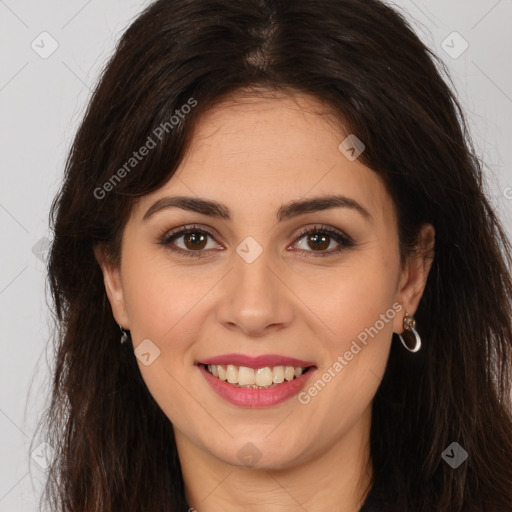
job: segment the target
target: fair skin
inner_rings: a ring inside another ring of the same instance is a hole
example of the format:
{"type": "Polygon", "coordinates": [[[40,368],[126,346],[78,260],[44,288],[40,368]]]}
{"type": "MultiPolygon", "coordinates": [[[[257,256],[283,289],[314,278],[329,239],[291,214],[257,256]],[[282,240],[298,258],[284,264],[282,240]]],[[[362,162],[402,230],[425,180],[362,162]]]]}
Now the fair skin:
{"type": "MultiPolygon", "coordinates": [[[[155,400],[173,424],[189,505],[199,512],[258,512],[325,511],[354,512],[359,510],[372,477],[369,449],[372,402],[386,368],[393,332],[402,333],[405,313],[414,314],[421,298],[432,261],[425,251],[409,258],[404,268],[400,266],[396,213],[379,176],[357,160],[351,161],[337,148],[347,135],[325,116],[315,114],[323,106],[310,96],[239,99],[236,104],[222,103],[201,118],[189,152],[174,176],[160,189],[140,199],[124,230],[119,268],[106,263],[97,250],[114,316],[119,325],[130,330],[134,349],[148,338],[161,352],[147,367],[137,358],[142,377],[155,400]],[[248,409],[228,402],[213,391],[195,363],[220,354],[279,354],[314,362],[317,369],[310,386],[348,350],[356,337],[395,305],[402,308],[307,405],[299,402],[296,396],[272,407],[248,409]],[[354,208],[338,207],[301,214],[278,222],[275,215],[282,204],[334,194],[343,195],[359,203],[369,217],[354,208]],[[230,220],[173,207],[161,209],[143,221],[144,215],[157,200],[171,196],[187,196],[217,201],[231,210],[230,220]],[[172,229],[193,225],[213,232],[202,245],[185,234],[173,241],[174,246],[189,254],[203,252],[200,258],[175,253],[157,242],[172,229]],[[357,245],[345,248],[330,235],[322,245],[312,235],[300,236],[302,228],[316,228],[321,237],[322,226],[346,233],[357,245]],[[237,253],[237,246],[250,235],[264,251],[250,264],[237,253]],[[259,458],[253,467],[245,465],[238,452],[249,442],[256,447],[259,458]]],[[[433,249],[434,228],[426,225],[421,233],[422,248],[433,249]]]]}

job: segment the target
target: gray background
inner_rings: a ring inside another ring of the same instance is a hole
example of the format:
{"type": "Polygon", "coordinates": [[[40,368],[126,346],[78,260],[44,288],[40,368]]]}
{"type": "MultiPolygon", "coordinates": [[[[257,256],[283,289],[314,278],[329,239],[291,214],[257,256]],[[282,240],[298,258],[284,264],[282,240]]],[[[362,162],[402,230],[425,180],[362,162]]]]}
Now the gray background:
{"type": "MultiPolygon", "coordinates": [[[[0,363],[0,512],[36,512],[45,472],[36,461],[44,461],[44,439],[33,439],[37,420],[49,393],[50,371],[53,365],[51,344],[47,350],[50,327],[45,295],[44,257],[48,237],[48,212],[51,201],[60,184],[66,155],[99,73],[123,31],[149,1],[77,0],[70,1],[0,0],[0,156],[1,160],[0,213],[1,244],[0,257],[0,327],[2,331],[0,363]],[[47,57],[53,43],[59,47],[47,57]],[[35,452],[31,459],[30,441],[35,452]]],[[[485,163],[487,192],[504,223],[508,233],[512,236],[512,70],[510,54],[512,47],[512,0],[431,0],[427,2],[405,0],[392,2],[411,18],[418,35],[448,63],[458,96],[467,114],[478,153],[485,163]],[[464,43],[454,30],[470,45],[460,56],[464,43]]]]}

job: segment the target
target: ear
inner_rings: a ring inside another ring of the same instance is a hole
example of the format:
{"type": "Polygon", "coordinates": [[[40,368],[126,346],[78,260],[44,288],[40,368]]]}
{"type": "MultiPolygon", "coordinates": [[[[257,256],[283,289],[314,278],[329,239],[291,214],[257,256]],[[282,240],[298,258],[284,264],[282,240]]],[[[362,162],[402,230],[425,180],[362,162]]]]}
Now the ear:
{"type": "Polygon", "coordinates": [[[130,329],[129,321],[122,284],[119,265],[113,264],[108,258],[106,250],[102,245],[94,246],[94,251],[95,257],[102,270],[104,283],[107,296],[109,300],[114,318],[119,325],[125,329],[130,329]]]}
{"type": "Polygon", "coordinates": [[[406,262],[405,267],[402,271],[397,293],[397,302],[401,304],[403,308],[400,315],[396,316],[393,324],[394,332],[401,334],[404,332],[403,322],[406,312],[413,316],[417,310],[420,301],[423,294],[434,257],[435,251],[435,230],[431,224],[424,224],[421,229],[418,236],[417,250],[413,254],[409,256],[406,262]]]}

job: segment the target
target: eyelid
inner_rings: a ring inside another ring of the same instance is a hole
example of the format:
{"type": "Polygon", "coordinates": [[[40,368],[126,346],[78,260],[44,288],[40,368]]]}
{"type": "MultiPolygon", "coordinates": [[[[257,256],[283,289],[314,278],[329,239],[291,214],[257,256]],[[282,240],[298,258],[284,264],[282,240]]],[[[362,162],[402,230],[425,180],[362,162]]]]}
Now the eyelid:
{"type": "Polygon", "coordinates": [[[165,231],[163,235],[159,236],[157,243],[165,247],[169,250],[173,252],[184,254],[184,253],[189,255],[198,257],[207,255],[206,250],[196,251],[189,251],[179,248],[172,247],[171,240],[173,238],[180,238],[192,232],[195,233],[203,233],[207,235],[211,238],[216,241],[217,237],[216,232],[213,228],[195,224],[187,225],[181,226],[165,231]]]}
{"type": "Polygon", "coordinates": [[[347,242],[355,245],[355,241],[348,235],[343,231],[338,228],[323,224],[315,224],[312,226],[307,226],[301,229],[294,237],[294,243],[305,235],[314,232],[318,232],[325,233],[338,236],[343,238],[347,242]]]}
{"type": "Polygon", "coordinates": [[[170,229],[165,231],[159,238],[160,240],[164,240],[178,234],[185,234],[190,231],[205,232],[213,238],[220,237],[214,229],[209,226],[194,224],[189,225],[185,225],[170,229]]]}
{"type": "MultiPolygon", "coordinates": [[[[302,228],[298,233],[294,235],[294,240],[287,248],[292,247],[298,243],[303,237],[309,234],[320,233],[324,233],[335,240],[339,248],[328,251],[306,251],[300,248],[298,252],[305,254],[309,257],[320,257],[338,254],[345,250],[356,246],[354,239],[338,228],[327,225],[319,224],[313,224],[302,228]]],[[[216,230],[208,226],[194,224],[177,227],[167,231],[159,238],[158,244],[168,248],[171,251],[188,256],[197,257],[207,257],[210,250],[201,250],[195,251],[172,247],[171,240],[174,236],[177,239],[190,233],[203,233],[217,241],[216,230]]]]}

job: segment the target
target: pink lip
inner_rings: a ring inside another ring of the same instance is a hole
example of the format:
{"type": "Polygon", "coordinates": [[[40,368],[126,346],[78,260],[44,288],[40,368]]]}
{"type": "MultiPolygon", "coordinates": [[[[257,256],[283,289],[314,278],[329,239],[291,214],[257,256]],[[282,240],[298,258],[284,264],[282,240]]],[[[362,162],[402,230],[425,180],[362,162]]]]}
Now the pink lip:
{"type": "Polygon", "coordinates": [[[267,355],[263,355],[256,357],[252,357],[241,354],[227,354],[209,358],[198,363],[202,364],[225,365],[230,364],[247,367],[255,369],[260,368],[278,366],[284,366],[305,367],[314,366],[314,363],[301,360],[294,358],[271,354],[267,355]]]}
{"type": "Polygon", "coordinates": [[[304,387],[311,376],[317,370],[312,368],[304,374],[297,378],[291,381],[286,381],[271,388],[263,389],[257,389],[237,387],[210,374],[204,365],[199,363],[198,367],[208,383],[217,394],[232,404],[243,407],[252,408],[262,408],[274,406],[286,400],[295,395],[304,387]]]}

